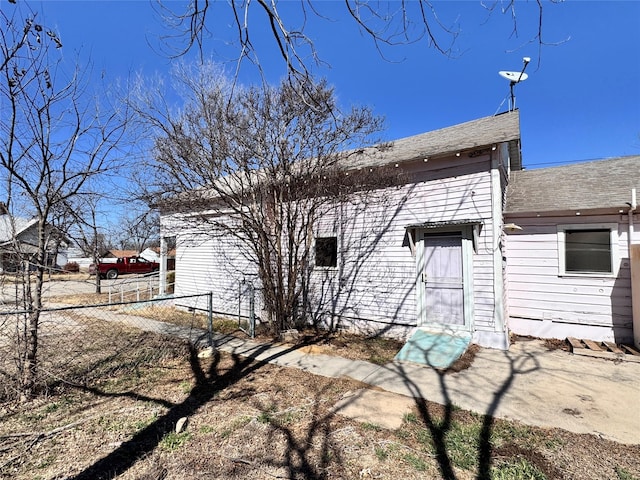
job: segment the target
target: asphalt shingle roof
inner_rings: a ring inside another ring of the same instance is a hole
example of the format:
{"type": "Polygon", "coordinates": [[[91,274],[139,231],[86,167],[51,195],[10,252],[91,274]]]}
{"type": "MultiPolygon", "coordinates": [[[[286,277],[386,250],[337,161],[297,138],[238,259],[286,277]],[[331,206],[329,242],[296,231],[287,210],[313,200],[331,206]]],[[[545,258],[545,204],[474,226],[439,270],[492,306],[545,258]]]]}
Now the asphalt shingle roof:
{"type": "Polygon", "coordinates": [[[441,129],[393,141],[389,148],[372,147],[364,149],[358,153],[348,157],[348,168],[373,167],[414,160],[432,156],[441,156],[504,142],[509,142],[512,168],[521,169],[520,144],[519,112],[517,110],[497,115],[483,118],[441,129]]]}
{"type": "Polygon", "coordinates": [[[508,187],[505,213],[525,213],[597,209],[614,209],[627,208],[630,201],[632,188],[636,188],[640,196],[640,156],[628,156],[540,169],[516,171],[512,172],[508,187]]]}

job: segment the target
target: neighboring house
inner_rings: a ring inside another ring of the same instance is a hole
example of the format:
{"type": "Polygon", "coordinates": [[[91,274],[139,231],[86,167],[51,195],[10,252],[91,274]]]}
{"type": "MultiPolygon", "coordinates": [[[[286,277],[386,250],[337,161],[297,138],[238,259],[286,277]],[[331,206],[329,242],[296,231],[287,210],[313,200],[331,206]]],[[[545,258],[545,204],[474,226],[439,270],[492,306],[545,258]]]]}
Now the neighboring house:
{"type": "Polygon", "coordinates": [[[70,247],[67,252],[67,261],[70,263],[77,263],[81,272],[88,272],[90,266],[93,262],[93,258],[84,256],[84,252],[81,248],[77,247],[70,247]]]}
{"type": "Polygon", "coordinates": [[[150,247],[149,247],[140,252],[140,256],[152,262],[159,262],[160,256],[160,252],[158,247],[157,249],[150,247]]]}
{"type": "MultiPolygon", "coordinates": [[[[0,216],[0,272],[14,272],[24,267],[24,261],[32,262],[37,252],[37,219],[29,219],[14,217],[6,213],[0,216]]],[[[58,231],[50,227],[47,232],[47,256],[45,260],[47,266],[54,267],[63,266],[66,262],[67,239],[58,231]]]]}
{"type": "Polygon", "coordinates": [[[138,256],[139,252],[136,250],[121,250],[113,249],[108,251],[101,257],[104,259],[113,259],[129,257],[138,256]]]}
{"type": "MultiPolygon", "coordinates": [[[[159,263],[161,258],[160,247],[148,247],[140,253],[140,256],[150,261],[159,263]]],[[[167,264],[167,270],[175,270],[175,249],[168,251],[166,256],[167,264]]]]}
{"type": "MultiPolygon", "coordinates": [[[[351,170],[396,167],[406,175],[405,183],[381,190],[377,200],[365,205],[354,202],[338,205],[324,216],[315,229],[315,267],[308,280],[308,304],[330,324],[404,338],[417,326],[433,330],[469,334],[479,345],[505,349],[509,346],[505,298],[502,242],[503,206],[510,170],[521,170],[519,113],[514,111],[395,141],[389,147],[365,149],[349,166],[351,170]]],[[[162,211],[163,236],[176,235],[176,295],[213,291],[214,310],[233,316],[247,311],[248,302],[245,292],[249,280],[255,279],[255,267],[238,253],[238,247],[229,238],[198,235],[192,224],[182,222],[180,216],[162,211]]]]}
{"type": "Polygon", "coordinates": [[[507,229],[506,250],[509,327],[514,333],[549,338],[573,337],[632,344],[633,340],[629,244],[640,243],[640,211],[631,212],[634,200],[633,189],[640,193],[640,156],[630,156],[512,173],[508,189],[504,223],[514,225],[507,229]]]}

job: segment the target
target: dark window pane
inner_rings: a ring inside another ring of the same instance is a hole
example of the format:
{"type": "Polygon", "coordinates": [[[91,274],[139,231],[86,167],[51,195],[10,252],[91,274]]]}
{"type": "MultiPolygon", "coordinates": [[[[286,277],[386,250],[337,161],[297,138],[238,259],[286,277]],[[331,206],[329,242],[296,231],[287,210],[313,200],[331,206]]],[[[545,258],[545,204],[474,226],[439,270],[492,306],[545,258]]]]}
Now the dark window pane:
{"type": "Polygon", "coordinates": [[[606,229],[594,229],[590,230],[567,230],[565,233],[565,272],[587,272],[612,273],[611,247],[610,238],[610,230],[606,229]]]}
{"type": "Polygon", "coordinates": [[[321,267],[337,267],[337,237],[320,237],[316,238],[315,251],[315,265],[321,267]]]}

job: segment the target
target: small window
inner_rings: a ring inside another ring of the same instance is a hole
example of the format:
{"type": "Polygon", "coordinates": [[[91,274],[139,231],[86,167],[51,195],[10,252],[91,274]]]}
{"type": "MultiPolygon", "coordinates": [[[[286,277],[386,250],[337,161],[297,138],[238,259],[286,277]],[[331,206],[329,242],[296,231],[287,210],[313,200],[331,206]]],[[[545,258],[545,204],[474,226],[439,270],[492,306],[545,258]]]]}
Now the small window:
{"type": "Polygon", "coordinates": [[[334,237],[317,237],[315,243],[315,265],[318,267],[337,267],[337,237],[333,236],[334,237]]]}
{"type": "Polygon", "coordinates": [[[558,232],[559,236],[560,274],[577,274],[610,275],[614,274],[616,253],[615,246],[616,228],[602,225],[593,226],[560,226],[558,232]]]}

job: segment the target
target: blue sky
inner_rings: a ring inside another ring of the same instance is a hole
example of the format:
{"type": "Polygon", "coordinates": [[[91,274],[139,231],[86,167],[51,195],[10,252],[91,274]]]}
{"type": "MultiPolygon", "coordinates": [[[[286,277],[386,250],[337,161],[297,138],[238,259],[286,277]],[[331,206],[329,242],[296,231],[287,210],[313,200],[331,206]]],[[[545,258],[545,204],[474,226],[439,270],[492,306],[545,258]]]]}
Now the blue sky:
{"type": "MultiPolygon", "coordinates": [[[[516,87],[517,104],[521,117],[523,161],[526,168],[532,168],[600,158],[640,154],[640,1],[569,1],[557,5],[545,3],[543,29],[545,41],[555,44],[539,48],[536,43],[527,43],[537,29],[537,7],[534,1],[516,1],[519,37],[511,35],[513,26],[509,16],[494,12],[490,17],[479,1],[434,2],[439,18],[448,26],[458,19],[460,32],[455,45],[456,52],[453,58],[443,56],[423,43],[384,50],[387,60],[382,58],[369,39],[347,20],[343,2],[317,1],[318,10],[331,20],[311,19],[306,33],[314,40],[320,58],[331,66],[314,68],[316,75],[325,77],[334,85],[341,105],[367,105],[386,118],[387,129],[385,136],[390,140],[424,132],[491,115],[507,109],[508,82],[497,75],[499,70],[521,70],[524,55],[533,59],[527,69],[530,78],[516,87]]],[[[93,75],[103,77],[108,82],[141,71],[147,74],[167,73],[172,61],[157,52],[158,35],[166,34],[150,1],[70,1],[46,0],[29,4],[41,14],[41,22],[58,30],[63,42],[65,59],[86,61],[90,57],[93,64],[93,75]]],[[[218,62],[229,62],[234,52],[226,43],[234,39],[229,22],[227,1],[214,2],[211,16],[213,35],[205,45],[206,53],[218,62]]],[[[256,17],[252,34],[269,81],[277,82],[284,71],[264,24],[256,17]]],[[[297,2],[283,1],[278,3],[284,16],[295,15],[297,2]]],[[[246,83],[257,79],[250,67],[240,76],[246,83]]],[[[168,4],[177,11],[184,2],[172,1],[168,4]]]]}

